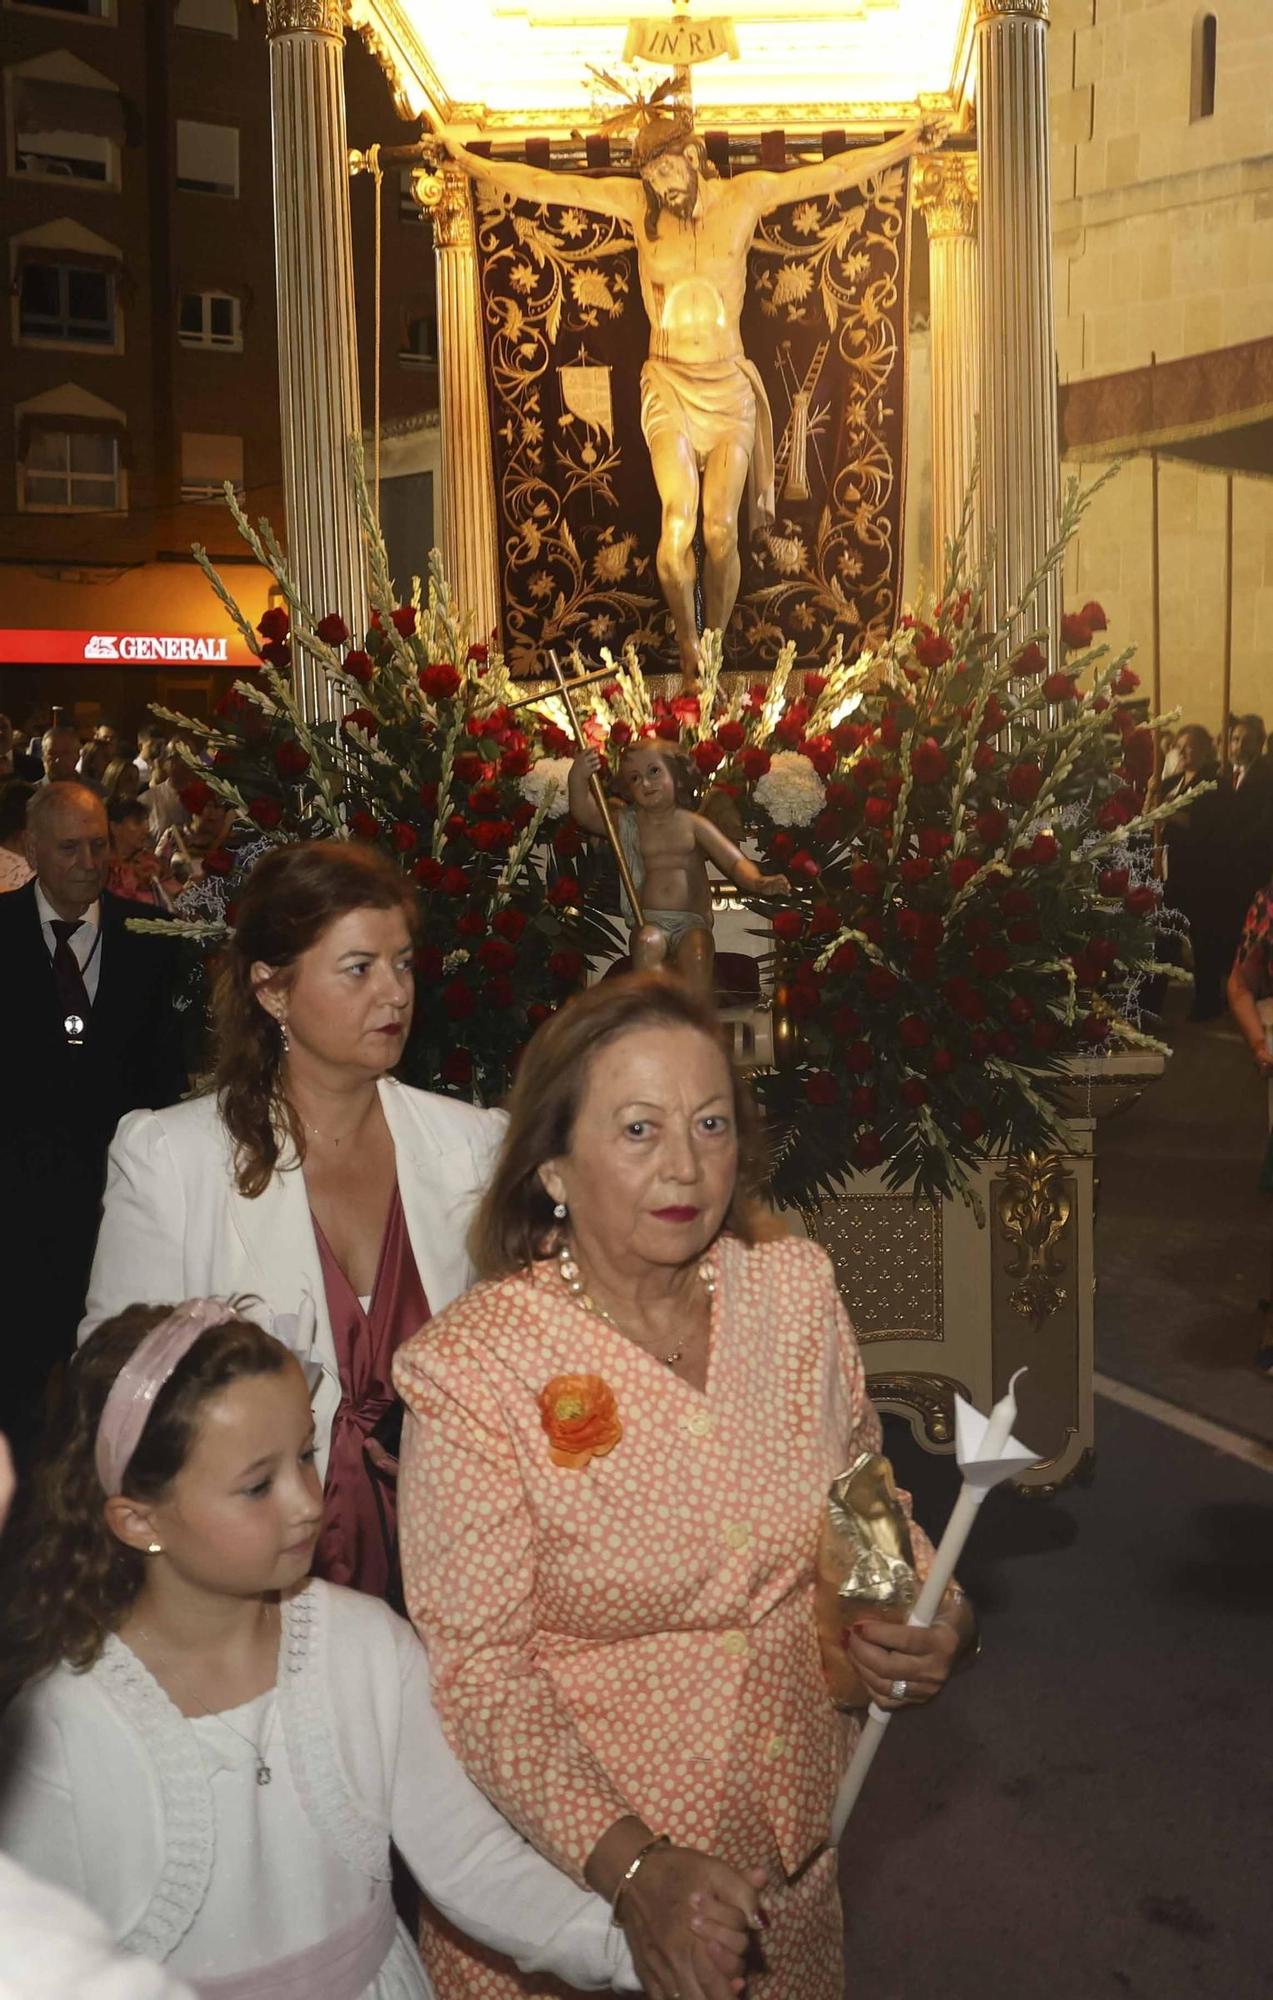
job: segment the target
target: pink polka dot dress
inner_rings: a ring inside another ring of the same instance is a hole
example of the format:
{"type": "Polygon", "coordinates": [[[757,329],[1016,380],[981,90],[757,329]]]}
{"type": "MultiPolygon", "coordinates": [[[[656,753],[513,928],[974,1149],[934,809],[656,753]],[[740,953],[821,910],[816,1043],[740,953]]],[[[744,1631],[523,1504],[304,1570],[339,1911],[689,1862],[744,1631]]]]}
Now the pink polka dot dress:
{"type": "MultiPolygon", "coordinates": [[[[429,1649],[442,1725],[469,1773],[532,1843],[578,1881],[594,1845],[617,1819],[634,1812],[660,1834],[769,1873],[764,1968],[748,1980],[748,2000],[840,2000],[845,1977],[834,1856],[825,1852],[830,1806],[859,1725],[831,1706],[821,1670],[813,1610],[814,1560],[828,1485],[858,1451],[880,1445],[857,1345],[823,1251],[795,1238],[749,1248],[728,1237],[718,1242],[707,1381],[701,1393],[569,1296],[552,1262],[468,1292],[398,1352],[394,1378],[407,1406],[400,1488],[400,1533],[407,1606],[429,1649]],[[599,1376],[613,1393],[623,1434],[606,1454],[574,1467],[553,1463],[537,1399],[547,1383],[561,1375],[599,1376]]],[[[561,1996],[567,1989],[519,1973],[430,1920],[421,1947],[441,2000],[513,2000],[514,1995],[561,1996]]]]}

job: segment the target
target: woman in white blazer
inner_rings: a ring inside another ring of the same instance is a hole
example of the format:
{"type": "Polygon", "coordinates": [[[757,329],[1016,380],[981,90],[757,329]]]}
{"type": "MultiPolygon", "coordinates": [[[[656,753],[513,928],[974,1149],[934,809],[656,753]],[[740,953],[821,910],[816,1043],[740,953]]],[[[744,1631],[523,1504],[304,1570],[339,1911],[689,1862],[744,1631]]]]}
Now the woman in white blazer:
{"type": "Polygon", "coordinates": [[[311,842],[265,854],[248,880],[214,990],[215,1068],[209,1093],[160,1112],[137,1112],[122,1119],[110,1152],[103,1215],[80,1338],[132,1302],[169,1302],[193,1296],[242,1296],[260,1302],[248,1309],[296,1352],[310,1375],[326,1507],[316,1573],[382,1595],[393,1590],[393,1487],[373,1431],[396,1407],[390,1372],[395,1349],[474,1281],[466,1249],[467,1226],[502,1137],[504,1116],[405,1086],[387,1074],[399,1061],[412,1018],[415,904],[412,888],[385,857],[353,843],[311,842]]]}

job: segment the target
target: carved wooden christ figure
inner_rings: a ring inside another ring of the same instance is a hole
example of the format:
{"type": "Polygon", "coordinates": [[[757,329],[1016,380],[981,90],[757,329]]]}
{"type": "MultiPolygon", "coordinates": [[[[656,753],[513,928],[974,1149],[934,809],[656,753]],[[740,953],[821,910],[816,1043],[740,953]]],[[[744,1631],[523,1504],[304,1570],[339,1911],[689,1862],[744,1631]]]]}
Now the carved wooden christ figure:
{"type": "Polygon", "coordinates": [[[732,616],[740,580],[739,521],[744,495],[748,494],[753,533],[774,518],[774,449],[772,420],[764,383],[743,350],[740,321],[745,292],[748,252],[761,217],[774,207],[856,186],[912,155],[937,135],[928,127],[915,127],[894,141],[781,173],[752,169],[726,180],[717,177],[686,114],[647,114],[633,144],[637,177],[580,175],[483,158],[452,142],[450,153],[472,176],[523,200],[572,206],[626,221],[634,235],[642,296],[650,326],[650,350],[642,371],[641,421],[662,509],[656,569],[672,617],[684,680],[693,683],[698,666],[694,541],[701,508],[704,550],[703,603],[706,627],[724,630],[732,616]]]}

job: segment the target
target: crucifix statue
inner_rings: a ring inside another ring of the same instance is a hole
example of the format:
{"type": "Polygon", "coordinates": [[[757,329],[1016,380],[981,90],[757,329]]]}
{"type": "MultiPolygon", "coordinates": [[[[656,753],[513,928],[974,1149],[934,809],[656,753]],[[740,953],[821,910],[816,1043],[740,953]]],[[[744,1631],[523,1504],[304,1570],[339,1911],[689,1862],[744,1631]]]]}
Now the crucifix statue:
{"type": "Polygon", "coordinates": [[[695,609],[695,537],[701,516],[704,553],[703,608],[706,628],[724,630],[734,610],[740,581],[739,521],[746,494],[754,532],[774,518],[774,430],[765,385],[743,348],[740,324],[749,251],[760,217],[777,206],[854,187],[909,157],[938,136],[932,126],[916,126],[895,140],[782,172],[753,169],[722,179],[711,165],[687,107],[650,102],[635,106],[634,176],[582,174],[484,158],[448,140],[451,156],[474,178],[521,200],[572,206],[619,219],[632,229],[651,343],[641,376],[641,422],[662,510],[656,569],[675,629],[682,674],[688,685],[697,679],[699,634],[695,609]]]}

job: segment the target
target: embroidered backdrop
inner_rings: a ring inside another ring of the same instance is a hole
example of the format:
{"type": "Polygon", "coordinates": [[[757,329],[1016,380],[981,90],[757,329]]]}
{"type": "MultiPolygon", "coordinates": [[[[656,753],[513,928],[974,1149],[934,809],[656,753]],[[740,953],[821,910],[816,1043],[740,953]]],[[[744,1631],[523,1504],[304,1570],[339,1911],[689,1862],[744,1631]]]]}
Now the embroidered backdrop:
{"type": "MultiPolygon", "coordinates": [[[[640,422],[640,371],[650,342],[628,227],[577,207],[516,202],[479,188],[477,234],[496,478],[506,649],[514,672],[545,671],[547,648],[579,644],[586,654],[635,639],[649,669],[676,667],[671,628],[654,566],[660,511],[640,422]]],[[[897,167],[860,189],[777,207],[762,218],[751,251],[742,326],[745,350],[765,381],[773,413],[777,466],[775,527],[748,546],[743,521],[743,584],[726,643],[728,665],[770,665],[785,639],[796,641],[799,665],[816,664],[840,632],[850,653],[885,636],[895,621],[901,570],[906,395],[907,173],[897,167]]]]}

